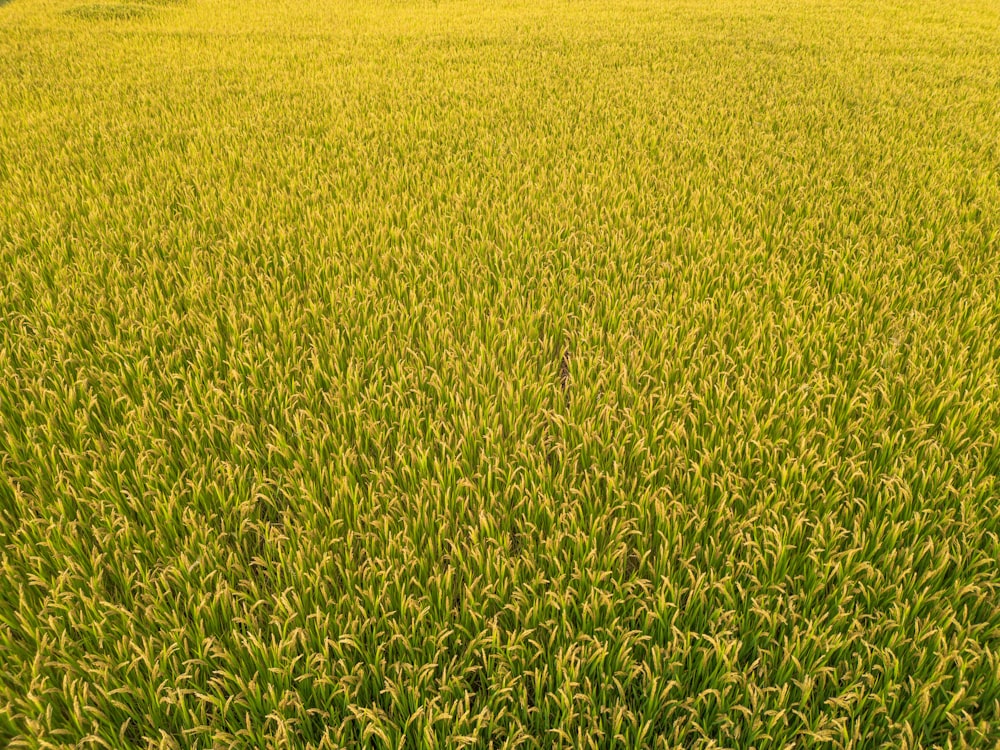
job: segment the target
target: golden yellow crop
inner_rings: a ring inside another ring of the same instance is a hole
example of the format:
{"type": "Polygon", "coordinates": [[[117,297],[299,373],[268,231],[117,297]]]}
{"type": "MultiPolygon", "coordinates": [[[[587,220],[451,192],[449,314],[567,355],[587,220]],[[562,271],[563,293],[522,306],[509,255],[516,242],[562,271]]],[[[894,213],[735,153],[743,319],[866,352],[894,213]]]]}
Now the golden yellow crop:
{"type": "Polygon", "coordinates": [[[13,0],[0,4],[0,746],[15,748],[997,748],[1000,741],[1000,5],[994,0],[626,0],[13,0]]]}

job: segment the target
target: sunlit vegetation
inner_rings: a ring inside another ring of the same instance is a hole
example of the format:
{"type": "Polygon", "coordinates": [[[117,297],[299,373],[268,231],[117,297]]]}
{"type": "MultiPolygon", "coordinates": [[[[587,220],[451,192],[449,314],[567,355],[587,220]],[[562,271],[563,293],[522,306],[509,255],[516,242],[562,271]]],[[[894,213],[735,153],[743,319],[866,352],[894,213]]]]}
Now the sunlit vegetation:
{"type": "Polygon", "coordinates": [[[0,7],[0,746],[15,748],[429,748],[433,747],[996,748],[1000,741],[1000,8],[993,0],[615,1],[15,0],[0,7]]]}

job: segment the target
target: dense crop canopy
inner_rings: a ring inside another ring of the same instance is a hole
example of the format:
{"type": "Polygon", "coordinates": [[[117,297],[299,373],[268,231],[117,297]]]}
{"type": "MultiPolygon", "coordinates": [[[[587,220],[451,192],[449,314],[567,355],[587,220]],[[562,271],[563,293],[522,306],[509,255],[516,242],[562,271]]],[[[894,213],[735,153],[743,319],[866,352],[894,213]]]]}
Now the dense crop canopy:
{"type": "Polygon", "coordinates": [[[1000,9],[995,0],[728,0],[354,1],[342,0],[14,0],[0,6],[0,747],[408,747],[997,747],[1000,736],[1000,9]]]}

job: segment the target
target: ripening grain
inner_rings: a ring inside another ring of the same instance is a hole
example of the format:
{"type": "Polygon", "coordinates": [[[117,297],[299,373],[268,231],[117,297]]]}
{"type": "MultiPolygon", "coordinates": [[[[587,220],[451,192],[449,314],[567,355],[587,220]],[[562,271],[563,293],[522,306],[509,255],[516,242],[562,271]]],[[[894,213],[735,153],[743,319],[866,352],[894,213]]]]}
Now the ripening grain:
{"type": "Polygon", "coordinates": [[[0,5],[0,746],[15,748],[820,748],[1000,747],[1000,5],[994,0],[683,0],[372,0],[16,0],[0,5]]]}

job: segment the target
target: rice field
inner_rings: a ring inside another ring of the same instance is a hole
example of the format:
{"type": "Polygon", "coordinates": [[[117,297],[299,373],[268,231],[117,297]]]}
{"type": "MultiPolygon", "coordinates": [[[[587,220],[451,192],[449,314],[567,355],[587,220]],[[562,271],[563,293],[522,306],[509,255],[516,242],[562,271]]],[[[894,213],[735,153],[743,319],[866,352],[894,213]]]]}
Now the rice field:
{"type": "Polygon", "coordinates": [[[994,0],[367,0],[10,0],[0,6],[0,748],[1000,748],[1000,4],[994,0]]]}

